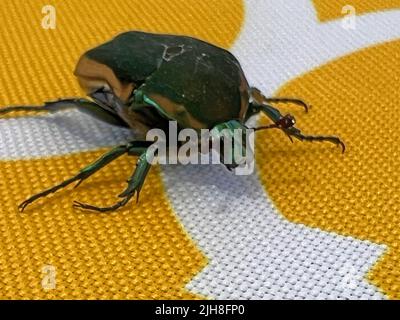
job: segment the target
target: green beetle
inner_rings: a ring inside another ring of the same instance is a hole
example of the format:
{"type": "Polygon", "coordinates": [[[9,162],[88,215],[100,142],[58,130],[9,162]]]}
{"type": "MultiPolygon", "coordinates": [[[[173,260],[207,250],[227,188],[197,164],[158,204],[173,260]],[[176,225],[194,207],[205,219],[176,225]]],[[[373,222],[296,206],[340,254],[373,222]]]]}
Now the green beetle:
{"type": "MultiPolygon", "coordinates": [[[[131,31],[119,35],[110,41],[86,52],[80,59],[74,71],[81,86],[91,99],[73,98],[48,102],[41,106],[12,106],[0,109],[0,115],[13,111],[57,111],[74,107],[112,125],[131,128],[138,138],[128,144],[115,147],[89,166],[85,167],[75,176],[24,201],[19,207],[22,212],[27,205],[74,182],[78,184],[123,154],[135,155],[139,156],[136,169],[128,182],[128,187],[118,196],[123,199],[109,207],[98,207],[74,201],[74,207],[103,212],[113,211],[124,205],[136,194],[138,196],[151,165],[146,158],[146,151],[152,142],[145,141],[146,134],[150,129],[157,128],[168,130],[168,122],[172,120],[177,121],[179,128],[210,129],[217,135],[223,129],[246,129],[246,121],[255,114],[262,112],[272,120],[273,124],[255,130],[274,128],[282,129],[287,136],[306,141],[327,141],[341,145],[344,152],[344,143],[336,136],[305,136],[294,125],[296,120],[290,115],[282,115],[271,103],[280,102],[297,104],[308,110],[307,104],[300,99],[288,98],[265,98],[257,88],[250,87],[238,60],[228,51],[203,41],[187,36],[160,34],[131,31]]],[[[228,168],[238,165],[233,163],[228,168]]]]}

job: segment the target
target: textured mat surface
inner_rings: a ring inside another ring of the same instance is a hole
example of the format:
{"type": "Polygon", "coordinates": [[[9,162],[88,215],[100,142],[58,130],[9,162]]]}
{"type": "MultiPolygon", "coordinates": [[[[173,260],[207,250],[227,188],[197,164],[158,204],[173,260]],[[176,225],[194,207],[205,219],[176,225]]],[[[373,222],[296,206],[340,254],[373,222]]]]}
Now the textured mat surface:
{"type": "Polygon", "coordinates": [[[257,138],[257,168],[253,175],[240,177],[232,175],[219,166],[169,166],[153,168],[141,194],[140,202],[109,215],[87,214],[71,209],[73,199],[100,205],[112,204],[134,168],[135,157],[122,157],[76,189],[67,189],[33,205],[21,216],[17,210],[17,204],[30,195],[69,177],[113,145],[130,140],[129,131],[116,129],[75,111],[49,115],[9,115],[0,121],[0,298],[141,299],[147,298],[276,299],[283,298],[306,299],[367,299],[400,298],[400,269],[398,127],[400,88],[400,12],[400,0],[295,1],[259,0],[199,1],[163,0],[11,1],[1,0],[1,26],[0,105],[35,104],[59,97],[83,95],[71,71],[81,53],[122,31],[134,29],[189,34],[231,49],[241,61],[250,82],[268,95],[301,96],[314,106],[308,115],[293,107],[278,106],[296,115],[300,129],[307,133],[338,134],[345,140],[348,148],[344,155],[329,144],[290,143],[280,132],[262,132],[257,138]],[[56,30],[42,29],[42,8],[49,4],[56,8],[56,30]],[[355,29],[344,29],[342,7],[353,4],[355,11],[355,29]]]}

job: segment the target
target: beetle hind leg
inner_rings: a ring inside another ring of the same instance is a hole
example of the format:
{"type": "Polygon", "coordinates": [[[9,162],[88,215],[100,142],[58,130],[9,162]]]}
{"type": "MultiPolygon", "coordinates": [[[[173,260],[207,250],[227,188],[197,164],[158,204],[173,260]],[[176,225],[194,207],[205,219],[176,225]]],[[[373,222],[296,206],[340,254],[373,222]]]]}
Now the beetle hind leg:
{"type": "Polygon", "coordinates": [[[7,113],[16,112],[26,111],[41,112],[53,112],[62,111],[68,109],[74,108],[79,99],[64,99],[60,100],[47,102],[45,102],[45,104],[41,106],[12,106],[0,108],[0,115],[9,114],[7,113]]]}
{"type": "Polygon", "coordinates": [[[56,112],[63,111],[69,109],[76,108],[80,111],[109,124],[122,127],[126,127],[128,126],[119,116],[108,109],[104,106],[99,105],[96,103],[86,99],[80,98],[69,98],[65,99],[61,99],[53,101],[46,102],[41,106],[12,106],[0,108],[0,116],[8,113],[15,112],[27,111],[40,112],[56,112]]]}

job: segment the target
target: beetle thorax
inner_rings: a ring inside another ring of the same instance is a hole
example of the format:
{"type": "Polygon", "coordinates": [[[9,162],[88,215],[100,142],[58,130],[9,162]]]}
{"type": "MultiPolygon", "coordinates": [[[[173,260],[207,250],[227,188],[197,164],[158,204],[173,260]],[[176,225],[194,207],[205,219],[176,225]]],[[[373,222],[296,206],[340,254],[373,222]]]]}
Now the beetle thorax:
{"type": "Polygon", "coordinates": [[[80,85],[85,92],[89,94],[99,89],[104,88],[113,92],[117,96],[124,102],[127,102],[136,86],[132,83],[124,83],[119,79],[116,76],[113,70],[109,67],[105,65],[90,59],[85,56],[83,56],[80,60],[77,65],[74,73],[77,77],[80,85]]]}

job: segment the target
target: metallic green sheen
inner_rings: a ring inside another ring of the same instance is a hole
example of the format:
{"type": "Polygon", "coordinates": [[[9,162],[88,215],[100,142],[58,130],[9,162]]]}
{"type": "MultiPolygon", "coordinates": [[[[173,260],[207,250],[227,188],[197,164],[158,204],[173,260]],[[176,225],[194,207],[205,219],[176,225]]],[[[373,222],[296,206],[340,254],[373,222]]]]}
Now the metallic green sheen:
{"type": "MultiPolygon", "coordinates": [[[[85,53],[87,57],[110,67],[121,81],[135,83],[146,96],[158,94],[176,103],[184,106],[188,113],[201,122],[211,127],[219,123],[239,118],[242,106],[242,94],[240,88],[242,81],[245,77],[238,61],[229,51],[197,39],[186,36],[155,34],[131,31],[119,35],[110,41],[85,53]]],[[[247,87],[247,81],[244,80],[247,87]]]]}

